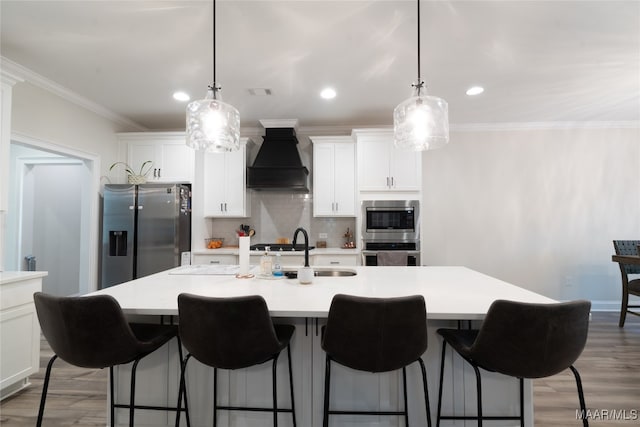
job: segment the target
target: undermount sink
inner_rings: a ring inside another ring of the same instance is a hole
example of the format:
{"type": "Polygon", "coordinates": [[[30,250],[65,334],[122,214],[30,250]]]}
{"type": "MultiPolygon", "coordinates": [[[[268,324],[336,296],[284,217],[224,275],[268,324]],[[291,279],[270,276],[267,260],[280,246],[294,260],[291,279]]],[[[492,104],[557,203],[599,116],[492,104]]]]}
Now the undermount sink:
{"type": "MultiPolygon", "coordinates": [[[[331,269],[318,269],[314,271],[314,276],[319,277],[347,277],[354,276],[358,273],[354,270],[344,269],[343,270],[331,269]]],[[[289,270],[284,272],[285,276],[290,279],[297,278],[297,270],[289,270]]]]}

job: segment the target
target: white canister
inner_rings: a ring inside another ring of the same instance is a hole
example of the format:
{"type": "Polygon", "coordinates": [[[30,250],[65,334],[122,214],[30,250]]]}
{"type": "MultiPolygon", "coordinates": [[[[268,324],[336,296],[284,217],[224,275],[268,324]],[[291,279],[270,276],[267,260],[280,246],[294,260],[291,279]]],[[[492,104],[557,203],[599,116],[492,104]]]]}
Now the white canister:
{"type": "Polygon", "coordinates": [[[314,270],[310,267],[302,267],[300,268],[299,268],[297,273],[299,282],[301,284],[311,284],[314,276],[314,270]]]}

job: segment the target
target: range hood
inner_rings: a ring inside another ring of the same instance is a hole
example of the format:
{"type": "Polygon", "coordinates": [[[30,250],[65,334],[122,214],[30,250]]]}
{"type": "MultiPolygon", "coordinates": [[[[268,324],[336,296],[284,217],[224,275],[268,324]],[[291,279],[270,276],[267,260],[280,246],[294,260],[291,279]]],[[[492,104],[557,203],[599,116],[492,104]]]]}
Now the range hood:
{"type": "Polygon", "coordinates": [[[247,187],[256,190],[309,192],[308,183],[309,170],[302,163],[298,149],[298,142],[294,126],[298,120],[278,120],[266,121],[260,120],[265,128],[265,135],[261,146],[252,166],[247,169],[247,187]]]}

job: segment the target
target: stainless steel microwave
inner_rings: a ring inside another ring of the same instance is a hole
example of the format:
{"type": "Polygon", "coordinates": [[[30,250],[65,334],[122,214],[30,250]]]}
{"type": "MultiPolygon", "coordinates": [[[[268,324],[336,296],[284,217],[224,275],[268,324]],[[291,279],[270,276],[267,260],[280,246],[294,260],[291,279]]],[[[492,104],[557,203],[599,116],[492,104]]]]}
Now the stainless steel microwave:
{"type": "Polygon", "coordinates": [[[419,201],[415,200],[370,200],[362,202],[362,237],[365,242],[418,242],[420,237],[419,229],[420,227],[420,216],[419,201]]]}

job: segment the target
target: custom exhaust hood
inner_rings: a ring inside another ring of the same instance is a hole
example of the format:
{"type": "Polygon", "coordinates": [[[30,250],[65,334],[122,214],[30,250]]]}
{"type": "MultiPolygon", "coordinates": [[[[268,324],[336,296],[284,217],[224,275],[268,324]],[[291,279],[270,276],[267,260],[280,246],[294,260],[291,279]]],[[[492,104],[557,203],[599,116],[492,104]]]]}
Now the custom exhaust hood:
{"type": "Polygon", "coordinates": [[[247,187],[256,190],[269,190],[274,191],[283,190],[309,193],[308,180],[309,171],[303,164],[297,147],[298,143],[295,130],[298,120],[260,120],[265,130],[265,135],[261,146],[252,166],[248,167],[247,176],[247,187]]]}

